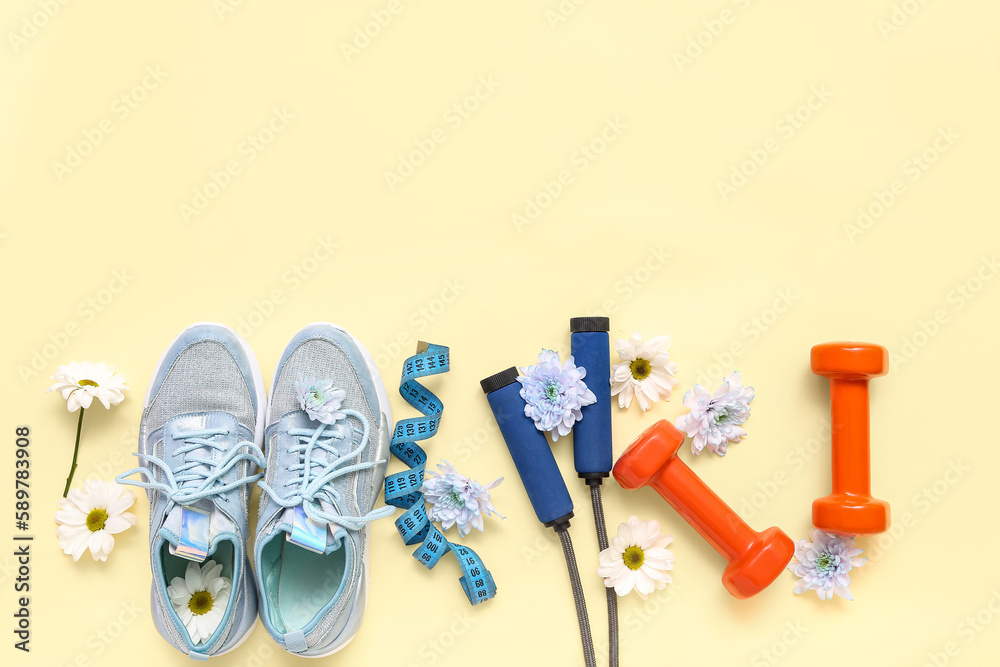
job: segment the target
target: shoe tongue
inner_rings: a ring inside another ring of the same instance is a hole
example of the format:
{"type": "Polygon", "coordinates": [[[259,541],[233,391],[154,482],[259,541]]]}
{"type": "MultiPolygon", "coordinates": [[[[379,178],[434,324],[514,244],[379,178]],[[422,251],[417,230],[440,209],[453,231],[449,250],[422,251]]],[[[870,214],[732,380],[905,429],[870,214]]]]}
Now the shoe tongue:
{"type": "MultiPolygon", "coordinates": [[[[186,505],[176,505],[169,511],[159,532],[169,544],[169,553],[198,562],[203,562],[213,550],[217,536],[224,533],[239,534],[233,521],[220,510],[212,498],[207,497],[186,505]]],[[[238,424],[232,415],[219,412],[209,412],[182,415],[169,419],[164,429],[164,440],[172,444],[170,458],[174,464],[180,464],[183,458],[176,450],[188,446],[189,439],[184,439],[183,434],[210,429],[218,429],[228,431],[227,435],[204,436],[231,449],[239,440],[238,424]]],[[[193,448],[184,455],[184,461],[192,457],[217,461],[227,453],[211,447],[202,446],[193,448]]],[[[208,473],[208,466],[203,464],[188,470],[208,473]]],[[[222,481],[236,475],[232,470],[222,481]]],[[[200,481],[190,481],[191,485],[198,485],[200,481]]]]}
{"type": "Polygon", "coordinates": [[[316,553],[329,554],[342,548],[347,534],[346,529],[335,523],[325,524],[313,521],[307,517],[301,505],[285,509],[277,528],[280,532],[284,532],[286,541],[316,553]]]}
{"type": "Polygon", "coordinates": [[[233,521],[216,507],[210,499],[203,499],[190,505],[175,505],[168,514],[159,532],[162,538],[169,543],[168,549],[171,554],[197,562],[204,562],[213,551],[217,536],[224,533],[236,534],[236,527],[233,521]]]}
{"type": "MultiPolygon", "coordinates": [[[[311,479],[321,473],[323,467],[354,449],[354,429],[347,419],[341,419],[332,424],[325,424],[309,418],[307,412],[299,410],[286,416],[288,429],[303,429],[313,431],[322,426],[323,430],[317,440],[327,442],[321,447],[317,442],[311,449],[312,470],[308,471],[311,479]]],[[[311,551],[329,554],[342,548],[347,532],[345,528],[336,523],[325,524],[308,519],[301,505],[285,509],[276,528],[286,534],[286,540],[311,551]]],[[[323,512],[335,515],[341,515],[340,508],[324,495],[317,499],[323,512]]],[[[295,436],[289,444],[297,444],[303,440],[308,441],[308,436],[295,436]]]]}

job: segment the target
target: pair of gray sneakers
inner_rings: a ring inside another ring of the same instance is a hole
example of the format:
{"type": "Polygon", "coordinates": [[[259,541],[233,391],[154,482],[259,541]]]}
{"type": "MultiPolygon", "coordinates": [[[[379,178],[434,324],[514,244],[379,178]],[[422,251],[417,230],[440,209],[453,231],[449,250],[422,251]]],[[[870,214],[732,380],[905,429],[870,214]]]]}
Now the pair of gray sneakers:
{"type": "Polygon", "coordinates": [[[392,514],[393,507],[374,508],[385,478],[392,419],[387,393],[371,355],[350,333],[330,323],[313,323],[295,334],[278,361],[268,401],[259,365],[249,345],[234,331],[220,324],[200,323],[185,329],[170,345],[156,367],[145,400],[138,445],[141,466],[118,476],[118,482],[147,488],[150,514],[151,610],[156,629],[173,646],[195,660],[231,652],[251,634],[258,614],[273,639],[291,654],[318,658],[339,651],[357,634],[367,603],[369,579],[370,522],[392,514]],[[253,546],[254,574],[249,559],[249,509],[251,486],[263,476],[253,546]],[[124,479],[138,472],[139,480],[124,479]]]}

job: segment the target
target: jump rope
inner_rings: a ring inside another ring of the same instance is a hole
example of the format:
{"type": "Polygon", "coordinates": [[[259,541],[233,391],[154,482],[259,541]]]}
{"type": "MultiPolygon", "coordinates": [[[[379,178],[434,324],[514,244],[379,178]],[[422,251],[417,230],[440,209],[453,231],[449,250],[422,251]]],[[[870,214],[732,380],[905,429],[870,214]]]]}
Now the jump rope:
{"type": "MultiPolygon", "coordinates": [[[[481,380],[481,385],[537,517],[544,526],[553,528],[559,537],[566,563],[579,624],[585,666],[596,667],[596,658],[583,588],[569,530],[570,520],[574,515],[572,501],[546,438],[525,414],[525,403],[520,394],[517,367],[512,367],[481,380]]],[[[582,408],[584,418],[574,425],[574,465],[579,476],[590,488],[597,536],[600,551],[609,547],[601,492],[602,482],[611,472],[613,463],[611,418],[609,324],[608,317],[579,317],[570,319],[571,351],[576,365],[587,370],[588,387],[598,397],[595,403],[582,408]]],[[[610,667],[618,667],[619,651],[617,594],[609,587],[606,591],[608,614],[610,667]]]]}

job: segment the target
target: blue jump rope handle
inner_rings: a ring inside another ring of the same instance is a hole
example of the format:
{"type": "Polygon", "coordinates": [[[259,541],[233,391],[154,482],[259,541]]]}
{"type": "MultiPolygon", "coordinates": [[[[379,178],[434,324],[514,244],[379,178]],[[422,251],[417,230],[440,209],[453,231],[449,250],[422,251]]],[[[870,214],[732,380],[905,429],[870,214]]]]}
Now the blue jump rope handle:
{"type": "Polygon", "coordinates": [[[517,368],[511,368],[482,381],[482,386],[521,480],[538,519],[548,527],[567,522],[573,516],[573,504],[546,437],[535,426],[533,420],[524,414],[525,404],[519,393],[521,386],[516,380],[517,368]]]}
{"type": "Polygon", "coordinates": [[[571,318],[571,353],[577,366],[587,369],[584,381],[597,398],[595,403],[582,408],[582,419],[574,426],[573,433],[575,469],[581,478],[599,478],[608,477],[613,465],[610,379],[611,369],[609,349],[609,318],[595,317],[571,318]]]}

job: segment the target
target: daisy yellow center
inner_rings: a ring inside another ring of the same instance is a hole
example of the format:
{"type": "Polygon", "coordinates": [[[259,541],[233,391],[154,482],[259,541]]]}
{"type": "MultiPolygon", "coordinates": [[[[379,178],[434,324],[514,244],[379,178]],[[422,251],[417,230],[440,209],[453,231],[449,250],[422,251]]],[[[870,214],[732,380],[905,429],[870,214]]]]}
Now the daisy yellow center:
{"type": "Polygon", "coordinates": [[[317,389],[312,389],[309,391],[309,395],[316,403],[324,403],[324,395],[322,391],[317,389]]]}
{"type": "Polygon", "coordinates": [[[95,508],[88,513],[86,520],[87,527],[91,532],[95,532],[104,529],[108,516],[108,515],[105,509],[95,508]]]}
{"type": "Polygon", "coordinates": [[[629,569],[638,570],[642,565],[644,561],[644,552],[639,546],[629,546],[624,552],[622,557],[625,564],[629,569]]]}
{"type": "Polygon", "coordinates": [[[651,374],[652,368],[648,360],[640,358],[638,358],[630,363],[630,369],[633,376],[636,380],[644,380],[651,374]]]}
{"type": "Polygon", "coordinates": [[[832,564],[832,559],[830,555],[825,553],[816,558],[815,564],[818,570],[823,571],[829,570],[832,564]]]}
{"type": "Polygon", "coordinates": [[[196,615],[203,615],[212,609],[214,600],[208,591],[198,591],[191,595],[188,605],[191,612],[196,615]]]}
{"type": "Polygon", "coordinates": [[[92,380],[88,379],[82,379],[78,381],[78,386],[88,386],[99,387],[98,383],[92,380]]]}
{"type": "Polygon", "coordinates": [[[549,384],[545,387],[545,396],[549,401],[554,402],[558,399],[560,392],[558,384],[553,382],[549,384]]]}

